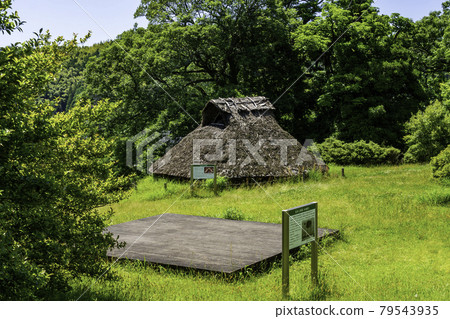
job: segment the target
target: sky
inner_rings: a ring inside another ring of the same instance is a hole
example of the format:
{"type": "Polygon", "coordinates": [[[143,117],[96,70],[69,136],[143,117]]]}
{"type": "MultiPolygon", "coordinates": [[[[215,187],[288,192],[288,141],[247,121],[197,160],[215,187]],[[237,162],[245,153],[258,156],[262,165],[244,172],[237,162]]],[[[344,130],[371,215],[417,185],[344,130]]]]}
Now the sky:
{"type": "MultiPolygon", "coordinates": [[[[146,26],[147,22],[145,18],[134,19],[134,13],[141,0],[13,0],[13,10],[18,11],[20,19],[27,22],[22,26],[23,32],[13,32],[12,36],[0,34],[0,47],[17,42],[21,42],[34,37],[33,32],[37,32],[42,28],[49,31],[55,37],[61,35],[67,38],[72,38],[72,33],[77,33],[80,37],[86,35],[90,29],[93,33],[86,45],[88,45],[116,38],[117,35],[132,28],[136,22],[141,28],[146,26]]],[[[382,14],[399,13],[403,16],[410,18],[416,21],[427,15],[432,11],[441,10],[441,3],[445,0],[375,0],[373,5],[379,8],[382,14]]]]}

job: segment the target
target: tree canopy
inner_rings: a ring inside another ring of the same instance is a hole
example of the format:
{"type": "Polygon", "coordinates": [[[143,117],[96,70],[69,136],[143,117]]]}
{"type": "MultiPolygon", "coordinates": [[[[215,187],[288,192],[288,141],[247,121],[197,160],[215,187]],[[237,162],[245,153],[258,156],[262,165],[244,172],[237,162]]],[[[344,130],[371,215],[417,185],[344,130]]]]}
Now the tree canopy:
{"type": "Polygon", "coordinates": [[[443,12],[434,12],[416,23],[397,14],[391,16],[381,15],[370,0],[348,1],[157,1],[143,0],[134,16],[146,16],[150,23],[146,29],[140,28],[125,32],[88,63],[85,74],[88,95],[125,101],[121,123],[122,131],[132,134],[152,125],[169,130],[176,136],[182,136],[197,125],[204,102],[216,97],[263,95],[276,103],[278,119],[284,128],[300,140],[307,138],[322,140],[332,135],[345,141],[367,140],[404,149],[403,136],[405,123],[413,113],[421,110],[440,94],[439,86],[448,75],[448,3],[443,3],[443,12]]]}
{"type": "MultiPolygon", "coordinates": [[[[84,275],[100,275],[106,268],[103,258],[107,249],[120,244],[110,233],[103,233],[109,222],[111,212],[100,213],[96,208],[121,199],[131,184],[131,178],[117,174],[116,161],[113,155],[115,139],[101,129],[119,105],[102,100],[94,105],[88,101],[76,103],[68,112],[55,114],[56,101],[41,98],[60,67],[77,45],[77,39],[64,41],[62,37],[50,42],[50,34],[37,34],[36,38],[24,43],[0,49],[0,255],[2,262],[0,269],[0,300],[38,299],[47,298],[56,291],[60,293],[68,289],[70,279],[84,275]]],[[[0,9],[3,25],[14,27],[3,14],[8,7],[2,2],[0,9]]]]}

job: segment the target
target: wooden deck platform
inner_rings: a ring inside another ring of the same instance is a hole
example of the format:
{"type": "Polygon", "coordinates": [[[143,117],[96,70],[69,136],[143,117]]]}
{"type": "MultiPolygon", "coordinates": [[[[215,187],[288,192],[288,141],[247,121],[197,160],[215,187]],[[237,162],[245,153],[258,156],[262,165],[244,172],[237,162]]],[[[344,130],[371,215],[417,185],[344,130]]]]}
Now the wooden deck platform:
{"type": "MultiPolygon", "coordinates": [[[[280,224],[275,224],[247,221],[238,221],[215,218],[167,213],[111,226],[107,229],[112,233],[120,236],[119,240],[127,243],[125,248],[112,250],[107,253],[109,257],[145,260],[146,262],[185,267],[219,272],[230,273],[241,269],[281,255],[282,228],[280,224]]],[[[339,231],[319,228],[319,238],[327,234],[336,235],[339,231]]]]}

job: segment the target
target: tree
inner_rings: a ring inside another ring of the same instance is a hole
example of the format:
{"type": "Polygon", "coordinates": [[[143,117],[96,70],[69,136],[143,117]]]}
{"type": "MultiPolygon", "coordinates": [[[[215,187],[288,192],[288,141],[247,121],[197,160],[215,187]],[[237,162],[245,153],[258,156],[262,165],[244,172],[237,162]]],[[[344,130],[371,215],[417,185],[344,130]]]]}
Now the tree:
{"type": "Polygon", "coordinates": [[[313,66],[309,72],[312,84],[323,86],[314,111],[316,121],[326,123],[329,128],[326,132],[330,134],[334,133],[338,138],[349,142],[361,139],[383,144],[400,146],[403,124],[426,98],[414,69],[411,65],[412,56],[404,45],[401,35],[410,31],[413,27],[413,22],[397,15],[390,17],[379,14],[377,8],[371,7],[372,1],[363,0],[359,1],[346,1],[326,2],[322,14],[309,23],[300,26],[295,32],[295,44],[298,54],[313,62],[324,52],[326,52],[313,66]]]}
{"type": "MultiPolygon", "coordinates": [[[[194,128],[200,120],[200,112],[206,100],[227,96],[265,95],[274,101],[292,83],[301,71],[301,62],[293,51],[291,33],[302,20],[307,21],[319,10],[321,1],[246,1],[242,0],[214,1],[149,1],[143,0],[135,16],[146,16],[150,23],[147,29],[136,29],[125,32],[95,59],[88,64],[86,75],[89,96],[105,97],[125,100],[122,119],[115,122],[123,124],[121,131],[131,135],[152,124],[167,129],[176,136],[184,135],[194,128]]],[[[279,119],[287,124],[289,120],[283,116],[297,105],[302,109],[310,110],[314,97],[299,89],[288,93],[279,104],[279,119]]]]}
{"type": "MultiPolygon", "coordinates": [[[[40,98],[68,55],[77,45],[76,39],[64,41],[61,37],[50,43],[50,34],[38,34],[36,38],[20,45],[0,48],[0,254],[2,261],[0,268],[0,299],[42,299],[57,291],[61,292],[68,289],[69,279],[85,274],[95,276],[107,269],[103,260],[106,250],[119,244],[118,240],[103,232],[109,221],[111,213],[99,213],[96,208],[120,199],[131,185],[131,178],[117,175],[113,158],[114,140],[103,130],[104,124],[118,106],[118,103],[103,102],[93,105],[88,101],[78,104],[68,112],[54,115],[55,102],[44,100],[40,98]]],[[[1,17],[7,8],[2,3],[0,9],[1,17]]],[[[7,19],[1,21],[5,25],[10,25],[7,19]]]]}
{"type": "Polygon", "coordinates": [[[95,99],[109,98],[113,101],[123,100],[124,104],[113,123],[115,131],[130,137],[148,126],[158,130],[168,130],[175,136],[185,135],[197,125],[205,101],[216,97],[264,95],[276,104],[276,115],[281,125],[298,139],[311,138],[322,140],[332,135],[348,142],[361,139],[404,149],[403,136],[404,124],[412,114],[428,105],[437,91],[436,86],[430,79],[445,77],[447,49],[446,30],[447,13],[436,13],[432,23],[417,24],[397,14],[390,16],[380,15],[370,0],[338,0],[270,1],[264,0],[185,1],[142,0],[134,16],[144,16],[150,21],[147,29],[135,29],[125,32],[88,63],[86,72],[87,96],[95,99]],[[437,73],[426,73],[421,70],[427,57],[416,53],[419,44],[415,44],[416,32],[426,39],[427,32],[433,40],[430,53],[436,54],[437,73]]]}
{"type": "Polygon", "coordinates": [[[422,85],[426,91],[430,101],[437,99],[441,99],[440,95],[440,83],[447,81],[450,73],[450,1],[446,1],[442,3],[442,11],[435,11],[431,13],[415,23],[413,28],[408,36],[408,46],[412,54],[414,66],[420,76],[420,80],[422,85]]]}
{"type": "Polygon", "coordinates": [[[50,82],[43,98],[54,101],[58,98],[56,109],[58,112],[65,111],[71,108],[76,104],[77,100],[81,98],[86,88],[84,77],[84,71],[89,58],[94,56],[98,56],[100,50],[105,47],[108,43],[101,43],[91,46],[77,47],[73,49],[66,61],[62,64],[61,69],[54,80],[50,82]]]}
{"type": "Polygon", "coordinates": [[[8,10],[11,9],[12,0],[5,0],[0,3],[0,33],[1,31],[3,35],[6,31],[6,33],[10,34],[15,30],[22,31],[21,27],[19,27],[25,23],[25,22],[20,20],[17,11],[11,13],[11,11],[9,14],[8,10]]]}
{"type": "Polygon", "coordinates": [[[450,180],[450,145],[448,145],[445,149],[440,152],[437,156],[432,158],[430,162],[430,164],[432,168],[433,177],[435,178],[446,179],[450,180]]]}
{"type": "Polygon", "coordinates": [[[404,158],[406,162],[428,162],[432,157],[436,156],[450,144],[450,105],[439,101],[435,101],[424,110],[416,113],[406,124],[406,130],[407,134],[404,138],[408,147],[404,158]]]}

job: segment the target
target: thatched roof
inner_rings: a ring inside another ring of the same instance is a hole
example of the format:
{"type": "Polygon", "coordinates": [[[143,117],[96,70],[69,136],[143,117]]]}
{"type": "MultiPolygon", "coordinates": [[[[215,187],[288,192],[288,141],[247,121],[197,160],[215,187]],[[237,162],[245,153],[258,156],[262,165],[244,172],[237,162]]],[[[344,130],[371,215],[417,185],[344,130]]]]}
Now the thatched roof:
{"type": "Polygon", "coordinates": [[[276,110],[267,98],[263,97],[246,97],[244,98],[222,98],[211,100],[208,102],[202,112],[202,127],[212,123],[228,125],[232,121],[238,121],[242,122],[249,121],[245,118],[257,116],[272,115],[272,110],[276,110]]]}
{"type": "Polygon", "coordinates": [[[230,98],[209,100],[202,112],[202,124],[186,136],[165,155],[154,163],[150,170],[154,175],[184,178],[190,178],[190,165],[195,164],[216,164],[219,175],[234,179],[240,179],[248,177],[266,178],[273,177],[284,177],[298,174],[302,168],[311,168],[317,164],[311,153],[301,152],[302,145],[280,127],[273,115],[274,106],[264,97],[248,97],[244,98],[230,98]],[[282,162],[280,140],[289,141],[290,145],[286,148],[287,152],[286,162],[282,162]],[[198,153],[194,153],[194,140],[197,147],[198,153]],[[199,151],[199,143],[204,143],[199,151]]]}

